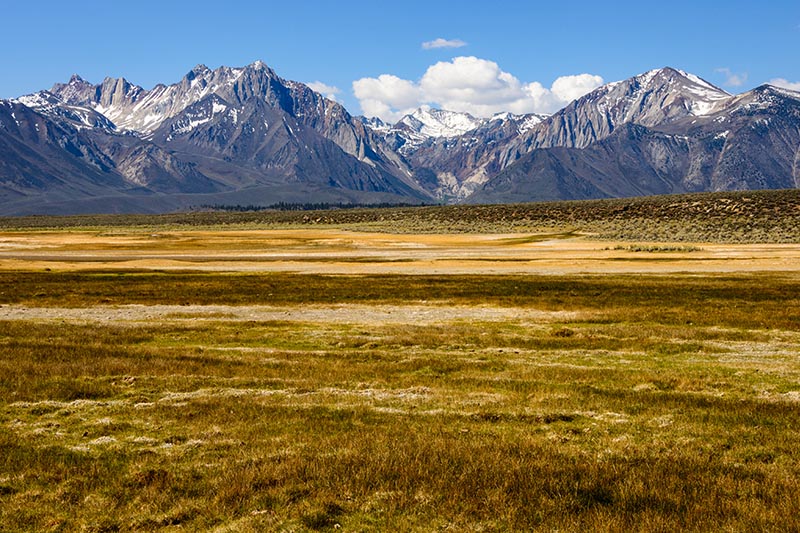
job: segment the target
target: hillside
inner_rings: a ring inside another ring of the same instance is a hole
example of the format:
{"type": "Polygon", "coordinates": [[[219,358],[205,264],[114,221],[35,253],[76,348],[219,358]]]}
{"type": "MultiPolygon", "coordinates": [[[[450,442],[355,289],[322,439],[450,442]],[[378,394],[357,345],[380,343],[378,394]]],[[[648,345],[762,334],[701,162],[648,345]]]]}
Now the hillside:
{"type": "Polygon", "coordinates": [[[800,189],[710,193],[597,200],[511,204],[339,209],[308,211],[287,211],[269,210],[242,212],[208,211],[142,216],[134,215],[48,216],[0,218],[0,228],[65,228],[131,226],[150,227],[230,227],[296,227],[335,226],[347,229],[395,233],[521,233],[551,231],[571,231],[622,240],[738,242],[800,242],[800,189]]]}

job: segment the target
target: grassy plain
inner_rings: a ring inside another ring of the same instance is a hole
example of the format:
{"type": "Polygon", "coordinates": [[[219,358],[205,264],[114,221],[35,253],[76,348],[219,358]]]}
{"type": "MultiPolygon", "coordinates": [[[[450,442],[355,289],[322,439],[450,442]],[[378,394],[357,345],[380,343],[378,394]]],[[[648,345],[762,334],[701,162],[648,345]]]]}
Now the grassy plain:
{"type": "Polygon", "coordinates": [[[800,531],[800,265],[797,242],[727,244],[683,241],[594,239],[565,227],[518,234],[503,226],[498,234],[378,233],[338,225],[307,228],[150,226],[10,228],[0,236],[0,531],[723,531],[800,531]]]}

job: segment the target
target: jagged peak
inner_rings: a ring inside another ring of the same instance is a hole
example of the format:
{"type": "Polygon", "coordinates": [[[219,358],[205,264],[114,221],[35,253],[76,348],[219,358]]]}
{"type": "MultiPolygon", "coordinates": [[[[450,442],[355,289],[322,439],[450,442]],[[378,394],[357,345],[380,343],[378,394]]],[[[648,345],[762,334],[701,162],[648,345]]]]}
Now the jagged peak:
{"type": "Polygon", "coordinates": [[[133,86],[126,78],[122,77],[110,77],[106,76],[101,85],[106,86],[110,85],[115,86],[133,86]]]}
{"type": "Polygon", "coordinates": [[[61,97],[66,97],[68,100],[70,95],[78,94],[87,89],[91,89],[95,86],[77,74],[73,74],[67,83],[55,83],[49,91],[61,97]]]}
{"type": "Polygon", "coordinates": [[[273,69],[269,67],[266,63],[259,59],[255,61],[244,67],[244,71],[254,72],[260,74],[265,74],[269,77],[274,78],[280,78],[273,69]]]}
{"type": "Polygon", "coordinates": [[[190,82],[198,78],[201,78],[211,71],[206,65],[202,64],[198,64],[188,72],[184,77],[184,79],[190,82]]]}

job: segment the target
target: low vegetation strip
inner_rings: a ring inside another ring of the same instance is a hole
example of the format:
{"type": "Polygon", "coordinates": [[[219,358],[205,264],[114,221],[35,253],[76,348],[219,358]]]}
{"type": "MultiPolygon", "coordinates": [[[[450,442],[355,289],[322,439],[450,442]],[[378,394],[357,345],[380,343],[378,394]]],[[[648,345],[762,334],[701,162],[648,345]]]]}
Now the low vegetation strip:
{"type": "Polygon", "coordinates": [[[281,273],[251,273],[226,274],[195,272],[0,272],[0,303],[38,307],[80,307],[126,305],[273,305],[430,302],[434,304],[511,306],[556,311],[594,310],[623,321],[639,312],[655,313],[660,321],[711,324],[718,322],[743,327],[797,327],[800,323],[800,278],[793,274],[734,274],[709,276],[687,275],[585,275],[581,276],[427,275],[396,275],[340,276],[281,273]]]}
{"type": "Polygon", "coordinates": [[[258,211],[246,212],[208,211],[159,215],[96,215],[89,216],[0,218],[1,229],[144,226],[149,227],[293,227],[336,226],[350,229],[402,233],[507,233],[511,232],[574,231],[594,234],[601,238],[636,241],[760,243],[764,242],[793,243],[800,241],[800,189],[785,190],[712,193],[620,199],[519,204],[336,209],[316,211],[258,211]]]}
{"type": "Polygon", "coordinates": [[[800,423],[800,325],[797,315],[800,278],[794,274],[639,276],[336,276],[130,272],[0,272],[0,291],[5,319],[0,320],[0,531],[150,531],[173,530],[262,531],[534,531],[721,531],[800,530],[800,452],[796,445],[800,423]],[[285,316],[249,316],[247,306],[283,306],[285,316]],[[397,321],[383,320],[381,315],[406,311],[397,321]],[[12,313],[22,309],[43,310],[39,316],[12,313]],[[141,314],[125,314],[132,304],[141,314]]]}

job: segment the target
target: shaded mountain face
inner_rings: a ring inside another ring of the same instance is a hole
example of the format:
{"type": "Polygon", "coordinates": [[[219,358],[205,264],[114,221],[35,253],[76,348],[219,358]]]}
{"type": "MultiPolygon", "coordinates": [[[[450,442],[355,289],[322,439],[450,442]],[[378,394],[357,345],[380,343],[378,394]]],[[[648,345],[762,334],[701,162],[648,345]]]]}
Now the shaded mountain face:
{"type": "Polygon", "coordinates": [[[411,179],[406,163],[359,120],[353,119],[338,103],[327,100],[304,85],[281,79],[261,61],[240,69],[196,67],[179,82],[169,86],[159,85],[149,91],[121,79],[107,79],[95,86],[77,76],[46,91],[1,104],[6,110],[0,141],[4,155],[0,192],[15,200],[0,205],[0,213],[75,212],[97,209],[99,196],[115,200],[108,203],[126,210],[147,212],[246,199],[248,204],[327,201],[338,202],[404,201],[417,203],[431,197],[411,179]],[[11,114],[36,122],[50,136],[14,134],[23,127],[11,114]],[[47,191],[67,187],[72,193],[59,193],[51,205],[47,191]],[[95,186],[82,186],[87,179],[95,186]]]}
{"type": "Polygon", "coordinates": [[[94,85],[77,76],[48,90],[0,103],[0,214],[118,211],[159,212],[206,204],[266,205],[279,202],[500,202],[611,197],[718,190],[797,187],[800,182],[800,93],[764,86],[735,97],[695,76],[667,67],[598,88],[550,116],[501,114],[487,119],[424,107],[389,125],[378,120],[350,116],[346,109],[300,83],[284,80],[260,61],[241,68],[196,66],[177,83],[146,90],[119,77],[94,85]]]}

